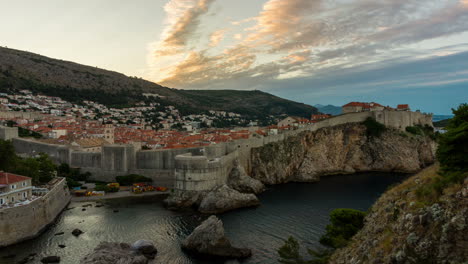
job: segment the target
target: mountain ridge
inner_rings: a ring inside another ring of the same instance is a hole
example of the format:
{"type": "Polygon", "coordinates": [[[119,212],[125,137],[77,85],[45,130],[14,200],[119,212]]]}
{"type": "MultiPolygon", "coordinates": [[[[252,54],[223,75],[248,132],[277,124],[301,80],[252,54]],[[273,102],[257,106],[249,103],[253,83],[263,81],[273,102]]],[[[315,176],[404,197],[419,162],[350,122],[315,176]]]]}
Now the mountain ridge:
{"type": "Polygon", "coordinates": [[[73,62],[46,57],[35,53],[0,47],[0,92],[10,92],[25,89],[29,89],[36,93],[41,93],[52,96],[58,96],[73,102],[85,100],[91,100],[109,106],[121,107],[134,105],[137,101],[148,100],[142,93],[151,93],[160,96],[150,99],[164,105],[174,105],[187,113],[197,113],[212,110],[235,112],[249,116],[290,115],[308,117],[319,112],[315,107],[285,99],[257,90],[250,91],[236,90],[185,90],[166,87],[140,78],[130,77],[118,72],[106,70],[73,62]]]}

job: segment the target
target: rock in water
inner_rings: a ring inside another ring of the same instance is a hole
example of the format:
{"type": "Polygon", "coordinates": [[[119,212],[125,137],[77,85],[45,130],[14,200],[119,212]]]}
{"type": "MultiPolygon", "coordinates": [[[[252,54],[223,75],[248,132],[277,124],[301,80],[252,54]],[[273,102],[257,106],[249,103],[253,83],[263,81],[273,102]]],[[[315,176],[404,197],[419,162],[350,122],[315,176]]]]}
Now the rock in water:
{"type": "Polygon", "coordinates": [[[120,243],[102,242],[96,247],[92,253],[84,257],[80,262],[80,264],[147,264],[149,258],[153,258],[156,254],[156,250],[152,242],[139,240],[131,246],[126,243],[120,243]],[[146,252],[149,257],[146,256],[145,252],[146,252]]]}
{"type": "Polygon", "coordinates": [[[77,237],[84,233],[84,232],[79,229],[74,229],[72,232],[73,235],[77,237]]]}
{"type": "Polygon", "coordinates": [[[56,256],[48,256],[46,257],[45,257],[41,259],[41,263],[60,263],[60,257],[56,256]]]}
{"type": "Polygon", "coordinates": [[[232,170],[229,175],[228,182],[228,186],[242,193],[252,193],[256,194],[260,193],[265,190],[265,185],[258,180],[254,179],[247,175],[244,168],[236,161],[232,170]]]}
{"type": "Polygon", "coordinates": [[[201,201],[203,194],[202,192],[190,191],[177,191],[175,192],[170,194],[170,196],[165,199],[164,202],[165,207],[172,210],[174,209],[187,208],[193,207],[198,205],[201,201]]]}
{"type": "Polygon", "coordinates": [[[258,198],[253,194],[247,194],[241,193],[235,190],[230,188],[226,185],[220,187],[215,189],[207,194],[202,200],[198,210],[203,213],[215,214],[224,212],[239,208],[246,207],[256,206],[260,204],[258,198]]]}
{"type": "Polygon", "coordinates": [[[132,248],[133,250],[142,254],[147,258],[150,259],[154,259],[157,253],[157,250],[152,242],[147,240],[137,240],[132,246],[132,248]]]}
{"type": "Polygon", "coordinates": [[[206,257],[223,258],[246,258],[251,256],[251,250],[246,248],[239,248],[233,247],[225,235],[222,221],[213,215],[199,225],[182,243],[182,248],[192,253],[206,257]]]}

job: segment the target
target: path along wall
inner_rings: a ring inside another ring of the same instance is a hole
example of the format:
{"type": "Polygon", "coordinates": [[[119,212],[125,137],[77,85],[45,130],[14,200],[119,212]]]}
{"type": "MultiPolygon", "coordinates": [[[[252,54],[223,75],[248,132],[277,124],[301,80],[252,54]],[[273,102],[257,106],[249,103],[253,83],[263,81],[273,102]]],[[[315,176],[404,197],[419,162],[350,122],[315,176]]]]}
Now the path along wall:
{"type": "Polygon", "coordinates": [[[3,209],[0,209],[0,247],[4,247],[13,244],[29,239],[33,238],[41,233],[48,225],[52,224],[57,217],[63,210],[70,200],[70,195],[64,178],[62,178],[49,192],[42,197],[31,202],[30,204],[21,206],[3,209]]]}

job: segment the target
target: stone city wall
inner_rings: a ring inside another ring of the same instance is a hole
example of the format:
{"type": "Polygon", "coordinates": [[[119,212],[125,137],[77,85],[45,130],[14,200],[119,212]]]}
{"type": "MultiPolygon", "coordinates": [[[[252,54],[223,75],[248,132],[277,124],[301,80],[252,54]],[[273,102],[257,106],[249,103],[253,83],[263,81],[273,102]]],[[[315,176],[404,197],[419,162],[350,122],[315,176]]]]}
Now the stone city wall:
{"type": "Polygon", "coordinates": [[[49,192],[42,197],[35,200],[29,204],[10,208],[0,209],[0,247],[4,247],[13,244],[29,239],[33,238],[41,233],[48,225],[52,224],[57,217],[63,210],[70,201],[70,195],[64,178],[62,178],[49,192]]]}
{"type": "Polygon", "coordinates": [[[10,127],[0,126],[0,139],[3,140],[10,140],[14,138],[18,137],[18,128],[16,127],[10,127]]]}
{"type": "MultiPolygon", "coordinates": [[[[156,182],[165,183],[169,187],[177,185],[178,180],[174,181],[176,168],[185,175],[189,175],[192,167],[187,164],[194,162],[193,169],[202,170],[204,165],[208,173],[196,171],[194,173],[199,174],[198,179],[206,177],[207,182],[213,182],[212,175],[218,173],[218,178],[223,179],[230,167],[231,158],[235,157],[248,173],[251,171],[251,150],[273,142],[281,141],[305,131],[313,131],[323,128],[348,123],[361,122],[371,116],[386,126],[402,130],[408,126],[421,125],[432,125],[432,117],[418,112],[381,111],[366,112],[345,114],[326,119],[314,124],[308,125],[295,130],[287,131],[281,134],[263,137],[257,136],[248,139],[244,139],[197,148],[152,150],[137,150],[138,148],[132,145],[103,145],[101,152],[87,152],[77,151],[66,146],[47,144],[28,139],[13,138],[13,143],[17,152],[22,154],[33,155],[43,152],[47,154],[57,163],[67,163],[74,167],[80,167],[83,172],[91,172],[94,180],[115,181],[115,176],[130,174],[141,174],[151,178],[156,182]],[[186,164],[186,168],[178,167],[178,164],[186,164]],[[190,155],[182,155],[190,152],[190,155]],[[219,167],[227,164],[227,167],[219,167]],[[212,161],[219,158],[217,162],[212,161]]],[[[197,184],[201,186],[200,179],[197,184]]]]}
{"type": "Polygon", "coordinates": [[[0,111],[0,118],[5,119],[13,119],[18,118],[31,120],[32,119],[36,120],[40,120],[44,119],[45,115],[41,113],[37,112],[29,112],[11,111],[0,111]]]}

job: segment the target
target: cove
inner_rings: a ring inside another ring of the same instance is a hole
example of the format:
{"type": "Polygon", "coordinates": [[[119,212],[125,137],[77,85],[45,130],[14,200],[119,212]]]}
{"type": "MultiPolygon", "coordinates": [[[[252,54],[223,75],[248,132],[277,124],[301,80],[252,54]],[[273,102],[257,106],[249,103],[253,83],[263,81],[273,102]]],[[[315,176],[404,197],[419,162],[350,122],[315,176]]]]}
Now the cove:
{"type": "MultiPolygon", "coordinates": [[[[276,249],[282,245],[284,239],[291,235],[298,239],[303,246],[310,248],[320,247],[318,241],[328,223],[329,213],[336,208],[348,208],[367,210],[390,185],[400,182],[408,176],[403,174],[369,172],[349,175],[324,176],[319,183],[293,183],[270,186],[267,191],[259,195],[261,206],[257,208],[236,210],[219,216],[223,221],[227,235],[234,244],[250,247],[253,251],[253,256],[241,263],[277,263],[276,249]]],[[[175,212],[164,209],[161,199],[146,200],[136,199],[106,201],[104,207],[88,207],[82,212],[82,205],[90,203],[73,203],[68,206],[76,208],[64,212],[55,224],[38,238],[5,248],[0,249],[0,264],[14,264],[32,253],[38,253],[33,263],[39,263],[41,256],[56,255],[62,258],[61,263],[77,264],[82,257],[93,250],[100,241],[133,242],[139,239],[148,239],[154,241],[158,251],[155,263],[199,264],[212,263],[191,258],[180,250],[180,241],[208,216],[191,211],[175,212]],[[77,238],[70,234],[76,227],[85,232],[77,238]],[[59,232],[64,232],[64,235],[54,235],[59,232]],[[66,248],[58,248],[62,243],[66,248]],[[4,258],[9,255],[15,255],[14,257],[4,258]]]]}

